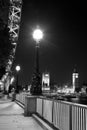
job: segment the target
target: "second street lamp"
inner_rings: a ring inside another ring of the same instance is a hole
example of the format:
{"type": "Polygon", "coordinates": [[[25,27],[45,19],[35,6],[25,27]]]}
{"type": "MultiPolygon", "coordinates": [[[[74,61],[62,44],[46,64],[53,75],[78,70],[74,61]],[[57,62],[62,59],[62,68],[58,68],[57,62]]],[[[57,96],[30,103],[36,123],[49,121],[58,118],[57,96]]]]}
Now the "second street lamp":
{"type": "Polygon", "coordinates": [[[35,72],[33,73],[31,87],[30,91],[32,95],[40,95],[42,93],[41,82],[41,77],[39,69],[39,47],[40,41],[43,37],[43,33],[41,29],[37,28],[36,28],[33,33],[33,39],[34,39],[36,44],[35,45],[35,50],[36,54],[35,57],[36,55],[35,60],[35,72]]]}
{"type": "Polygon", "coordinates": [[[18,73],[20,70],[20,66],[18,64],[15,69],[17,72],[16,76],[17,74],[16,81],[15,90],[12,97],[12,101],[14,101],[16,98],[16,94],[18,91],[18,73]]]}
{"type": "Polygon", "coordinates": [[[18,64],[16,67],[17,74],[16,81],[16,87],[15,91],[18,92],[18,79],[20,68],[20,66],[18,64]]]}

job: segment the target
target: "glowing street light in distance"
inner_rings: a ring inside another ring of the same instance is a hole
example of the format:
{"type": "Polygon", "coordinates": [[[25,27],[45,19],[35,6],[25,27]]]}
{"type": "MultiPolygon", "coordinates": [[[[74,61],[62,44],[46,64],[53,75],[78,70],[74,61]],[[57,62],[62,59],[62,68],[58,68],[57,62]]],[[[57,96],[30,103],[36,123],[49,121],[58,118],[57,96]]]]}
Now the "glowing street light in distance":
{"type": "Polygon", "coordinates": [[[16,69],[17,72],[20,71],[20,66],[18,65],[17,64],[16,69]]]}
{"type": "Polygon", "coordinates": [[[43,37],[43,33],[41,29],[38,28],[34,30],[33,35],[33,39],[38,43],[43,37]]]}

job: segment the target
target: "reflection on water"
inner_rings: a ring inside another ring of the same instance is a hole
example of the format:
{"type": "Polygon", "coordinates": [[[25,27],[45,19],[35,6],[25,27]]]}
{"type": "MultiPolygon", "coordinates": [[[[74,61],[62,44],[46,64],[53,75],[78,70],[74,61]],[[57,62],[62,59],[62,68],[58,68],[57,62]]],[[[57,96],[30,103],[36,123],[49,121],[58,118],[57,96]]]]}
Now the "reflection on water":
{"type": "Polygon", "coordinates": [[[87,105],[87,98],[69,98],[71,99],[67,99],[67,101],[77,103],[87,105]]]}
{"type": "Polygon", "coordinates": [[[87,94],[63,94],[51,95],[52,94],[48,95],[50,94],[46,95],[47,98],[53,98],[55,100],[60,100],[70,102],[76,103],[80,104],[87,105],[87,94]]]}

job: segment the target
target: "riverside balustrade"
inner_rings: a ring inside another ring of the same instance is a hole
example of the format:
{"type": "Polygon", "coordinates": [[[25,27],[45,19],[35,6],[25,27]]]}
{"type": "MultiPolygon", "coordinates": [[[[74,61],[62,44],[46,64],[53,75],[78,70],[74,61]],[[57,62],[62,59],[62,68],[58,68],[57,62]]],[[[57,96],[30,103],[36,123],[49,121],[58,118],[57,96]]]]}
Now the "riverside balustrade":
{"type": "MultiPolygon", "coordinates": [[[[36,108],[35,112],[47,121],[57,128],[61,130],[87,130],[87,106],[85,105],[83,105],[75,103],[59,100],[57,100],[53,99],[40,96],[36,96],[35,99],[36,97],[36,103],[35,101],[36,108]]],[[[27,95],[22,93],[22,94],[16,96],[16,99],[21,102],[21,103],[25,105],[25,98],[27,95]]],[[[29,96],[28,97],[29,99],[29,96]]]]}
{"type": "Polygon", "coordinates": [[[64,101],[59,100],[47,99],[41,98],[37,98],[37,107],[36,112],[42,117],[55,126],[55,127],[60,129],[61,130],[87,130],[87,106],[85,105],[78,104],[64,101]]]}
{"type": "MultiPolygon", "coordinates": [[[[16,100],[24,105],[25,105],[25,96],[27,96],[27,93],[25,92],[20,92],[22,93],[16,94],[16,100]]],[[[10,92],[9,97],[13,98],[13,93],[11,93],[10,92]]]]}

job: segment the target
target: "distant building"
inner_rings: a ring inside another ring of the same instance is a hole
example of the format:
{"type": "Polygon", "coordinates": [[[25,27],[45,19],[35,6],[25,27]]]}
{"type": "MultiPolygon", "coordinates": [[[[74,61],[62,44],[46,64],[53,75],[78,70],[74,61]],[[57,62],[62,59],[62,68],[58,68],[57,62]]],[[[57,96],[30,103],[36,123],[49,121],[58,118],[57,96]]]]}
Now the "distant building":
{"type": "Polygon", "coordinates": [[[83,84],[81,88],[81,93],[87,93],[87,84],[83,84]]]}
{"type": "Polygon", "coordinates": [[[46,73],[43,73],[42,76],[42,90],[50,90],[50,75],[47,71],[46,73]]]}
{"type": "Polygon", "coordinates": [[[72,86],[70,86],[64,85],[62,89],[62,87],[58,88],[57,92],[60,93],[66,93],[67,94],[74,93],[74,90],[72,86]]]}
{"type": "Polygon", "coordinates": [[[79,90],[79,86],[78,81],[79,75],[77,71],[76,70],[75,68],[72,74],[72,85],[68,86],[70,85],[65,85],[62,87],[58,88],[57,92],[60,93],[73,93],[78,91],[79,90]]]}
{"type": "Polygon", "coordinates": [[[79,75],[77,71],[76,70],[75,68],[74,71],[72,75],[72,84],[74,91],[78,91],[79,87],[78,82],[79,75]]]}

